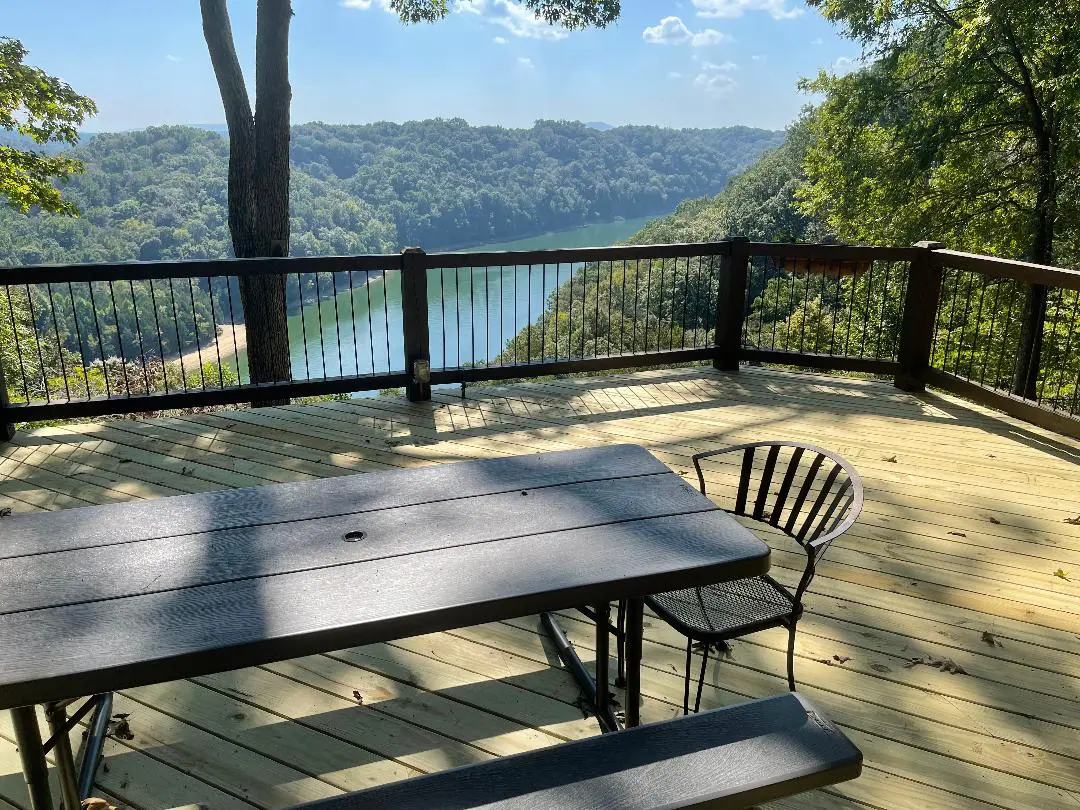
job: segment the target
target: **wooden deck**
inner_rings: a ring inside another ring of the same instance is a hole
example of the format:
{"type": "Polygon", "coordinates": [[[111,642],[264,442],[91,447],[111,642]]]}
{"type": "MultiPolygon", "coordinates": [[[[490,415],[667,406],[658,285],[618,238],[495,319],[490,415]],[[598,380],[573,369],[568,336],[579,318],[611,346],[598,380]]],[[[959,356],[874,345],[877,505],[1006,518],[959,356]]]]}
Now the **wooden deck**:
{"type": "MultiPolygon", "coordinates": [[[[799,634],[797,671],[800,687],[841,725],[866,754],[866,771],[858,781],[775,805],[787,808],[1080,808],[1080,519],[1080,444],[942,395],[915,397],[878,382],[750,369],[735,377],[696,368],[480,388],[437,394],[430,404],[383,398],[250,411],[223,411],[179,418],[72,425],[20,433],[13,445],[0,448],[0,506],[17,511],[49,509],[466,459],[626,441],[640,443],[683,475],[691,471],[689,456],[698,450],[765,438],[803,439],[833,449],[851,460],[866,480],[868,501],[859,524],[833,547],[820,569],[799,634]]],[[[581,716],[573,683],[541,640],[534,616],[117,694],[116,712],[127,714],[131,732],[109,740],[98,788],[118,804],[145,809],[197,804],[213,808],[280,807],[345,790],[595,734],[596,723],[581,716]]],[[[731,658],[710,665],[704,701],[713,706],[784,690],[784,631],[768,631],[735,644],[731,658]]],[[[647,626],[644,720],[672,716],[681,700],[682,642],[655,620],[647,626]]],[[[0,807],[27,805],[6,715],[0,723],[0,807]]],[[[562,623],[587,660],[593,643],[588,626],[568,612],[562,623]]],[[[773,571],[790,580],[801,561],[790,550],[776,550],[773,571]]]]}

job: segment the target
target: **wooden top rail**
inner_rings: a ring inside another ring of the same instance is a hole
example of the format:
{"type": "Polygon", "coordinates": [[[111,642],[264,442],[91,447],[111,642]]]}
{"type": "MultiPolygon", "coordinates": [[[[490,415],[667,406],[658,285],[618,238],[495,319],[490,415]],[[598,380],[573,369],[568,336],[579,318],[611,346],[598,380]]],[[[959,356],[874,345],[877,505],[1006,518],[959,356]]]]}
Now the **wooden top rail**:
{"type": "Polygon", "coordinates": [[[1080,271],[956,251],[943,249],[931,252],[942,266],[981,273],[989,277],[1011,279],[1028,283],[1035,283],[1055,287],[1080,290],[1080,271]]]}

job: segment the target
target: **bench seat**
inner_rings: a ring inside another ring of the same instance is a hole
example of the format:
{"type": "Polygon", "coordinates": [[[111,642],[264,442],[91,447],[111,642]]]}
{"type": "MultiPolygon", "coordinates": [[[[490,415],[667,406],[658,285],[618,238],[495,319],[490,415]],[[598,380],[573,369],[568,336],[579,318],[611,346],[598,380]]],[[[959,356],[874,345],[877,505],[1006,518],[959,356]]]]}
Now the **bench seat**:
{"type": "Polygon", "coordinates": [[[743,808],[857,777],[861,773],[862,753],[802,695],[789,693],[428,775],[306,804],[304,810],[511,810],[658,810],[662,808],[743,808]]]}

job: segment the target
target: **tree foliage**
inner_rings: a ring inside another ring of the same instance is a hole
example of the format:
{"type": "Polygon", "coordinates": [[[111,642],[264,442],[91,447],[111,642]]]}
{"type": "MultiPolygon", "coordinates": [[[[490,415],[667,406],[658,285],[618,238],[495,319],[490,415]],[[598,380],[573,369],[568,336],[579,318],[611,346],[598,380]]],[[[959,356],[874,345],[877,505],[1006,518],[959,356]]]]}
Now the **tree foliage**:
{"type": "Polygon", "coordinates": [[[842,76],[823,73],[804,87],[825,97],[810,119],[813,142],[806,159],[808,182],[803,195],[804,207],[826,221],[844,240],[899,244],[935,237],[954,247],[1052,264],[1056,256],[1071,262],[1080,254],[1080,197],[1077,184],[1080,159],[1080,10],[1076,3],[1035,3],[1023,0],[809,0],[863,47],[863,68],[842,76]]]}
{"type": "MultiPolygon", "coordinates": [[[[746,128],[683,131],[648,127],[623,127],[601,132],[570,122],[539,122],[529,130],[471,126],[457,119],[354,126],[307,124],[292,129],[291,254],[299,256],[383,253],[414,243],[433,250],[518,238],[619,217],[634,218],[668,210],[681,198],[716,192],[783,135],[746,128]]],[[[96,135],[70,154],[85,164],[86,172],[73,178],[66,193],[84,214],[77,220],[0,210],[0,265],[99,261],[207,259],[231,256],[226,187],[228,143],[220,134],[189,127],[159,127],[142,131],[96,135]]]]}
{"type": "MultiPolygon", "coordinates": [[[[78,142],[78,126],[97,111],[93,101],[75,92],[69,85],[38,68],[23,63],[28,52],[19,40],[0,36],[0,128],[11,133],[16,133],[36,146],[59,142],[73,145],[78,142]]],[[[0,193],[11,206],[24,213],[36,206],[47,212],[77,214],[75,206],[61,197],[60,191],[53,182],[54,178],[64,181],[81,170],[81,164],[68,154],[52,154],[40,148],[22,148],[20,141],[0,145],[0,193]]]]}
{"type": "MultiPolygon", "coordinates": [[[[620,0],[524,0],[523,5],[546,23],[574,30],[592,27],[605,27],[618,19],[621,11],[620,0]]],[[[447,0],[391,0],[390,7],[406,23],[435,22],[447,16],[450,10],[447,0]]]]}

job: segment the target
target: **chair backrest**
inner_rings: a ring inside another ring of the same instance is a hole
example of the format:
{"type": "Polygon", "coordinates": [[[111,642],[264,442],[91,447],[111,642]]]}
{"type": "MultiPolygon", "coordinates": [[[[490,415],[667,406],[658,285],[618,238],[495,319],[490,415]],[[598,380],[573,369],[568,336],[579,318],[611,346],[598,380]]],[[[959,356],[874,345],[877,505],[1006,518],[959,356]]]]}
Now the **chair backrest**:
{"type": "Polygon", "coordinates": [[[725,511],[769,524],[795,540],[817,557],[857,519],[863,504],[863,486],[859,475],[849,463],[838,455],[813,445],[791,442],[767,441],[740,445],[696,455],[693,459],[702,493],[719,499],[725,511]]]}

